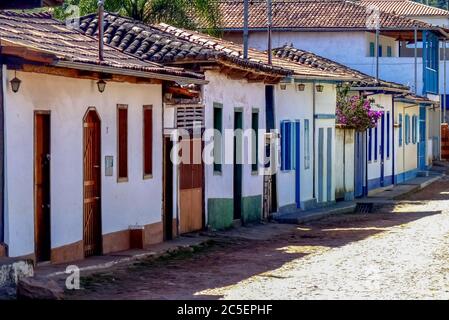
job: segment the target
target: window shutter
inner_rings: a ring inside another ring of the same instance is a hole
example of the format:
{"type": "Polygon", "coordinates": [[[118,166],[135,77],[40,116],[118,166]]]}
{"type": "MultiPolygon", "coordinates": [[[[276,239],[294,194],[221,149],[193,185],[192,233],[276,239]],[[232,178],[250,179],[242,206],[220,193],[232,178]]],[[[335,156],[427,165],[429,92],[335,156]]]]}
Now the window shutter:
{"type": "Polygon", "coordinates": [[[370,57],[374,57],[375,55],[375,44],[374,42],[370,42],[370,57]]]}
{"type": "Polygon", "coordinates": [[[152,172],[153,162],[153,111],[151,106],[144,106],[144,138],[144,175],[147,176],[152,175],[153,171],[152,172]]]}
{"type": "Polygon", "coordinates": [[[403,143],[403,121],[402,114],[399,114],[399,147],[402,147],[403,143]]]}
{"type": "Polygon", "coordinates": [[[390,156],[390,112],[387,112],[387,118],[386,122],[387,128],[387,144],[386,142],[387,148],[387,158],[391,157],[390,156]]]}
{"type": "Polygon", "coordinates": [[[124,180],[128,178],[128,112],[127,105],[119,105],[117,110],[118,120],[118,180],[124,180]]]}

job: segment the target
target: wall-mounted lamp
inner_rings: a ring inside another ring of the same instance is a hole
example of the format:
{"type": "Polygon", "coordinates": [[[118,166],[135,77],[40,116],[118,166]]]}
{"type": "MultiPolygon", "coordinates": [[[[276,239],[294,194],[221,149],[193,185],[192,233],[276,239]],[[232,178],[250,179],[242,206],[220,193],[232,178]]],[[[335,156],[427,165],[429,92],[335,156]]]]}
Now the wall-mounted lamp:
{"type": "Polygon", "coordinates": [[[10,81],[12,90],[15,94],[16,93],[19,91],[20,87],[22,81],[21,80],[17,78],[16,71],[15,72],[15,77],[10,81]]]}
{"type": "Polygon", "coordinates": [[[106,83],[104,80],[99,80],[97,83],[98,90],[101,94],[102,93],[105,91],[106,83]]]}
{"type": "Polygon", "coordinates": [[[297,85],[297,90],[300,91],[304,91],[305,89],[305,84],[301,83],[297,85]]]}
{"type": "Polygon", "coordinates": [[[286,90],[287,89],[287,85],[285,84],[280,84],[280,89],[282,90],[286,90]]]}
{"type": "Polygon", "coordinates": [[[316,91],[321,93],[322,92],[324,91],[324,86],[320,84],[318,85],[316,85],[316,91]]]}

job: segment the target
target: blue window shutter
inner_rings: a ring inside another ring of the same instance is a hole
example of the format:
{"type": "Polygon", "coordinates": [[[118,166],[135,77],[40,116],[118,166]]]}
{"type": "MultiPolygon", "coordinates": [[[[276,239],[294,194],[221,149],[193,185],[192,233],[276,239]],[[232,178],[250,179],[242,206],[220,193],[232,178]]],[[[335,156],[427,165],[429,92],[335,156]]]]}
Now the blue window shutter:
{"type": "Polygon", "coordinates": [[[283,170],[284,171],[286,167],[286,161],[285,163],[286,157],[286,123],[287,122],[283,121],[281,123],[281,170],[283,170]]]}
{"type": "Polygon", "coordinates": [[[371,161],[372,161],[372,129],[371,127],[368,131],[368,160],[371,161]]]}
{"type": "Polygon", "coordinates": [[[399,121],[398,119],[399,123],[399,147],[402,147],[403,143],[403,121],[402,114],[399,114],[399,121]]]}
{"type": "Polygon", "coordinates": [[[387,139],[386,137],[387,141],[387,158],[391,157],[390,156],[390,112],[387,112],[387,139]]]}
{"type": "Polygon", "coordinates": [[[379,123],[378,122],[376,128],[375,126],[374,139],[374,160],[377,161],[378,157],[378,127],[379,123]]]}
{"type": "Polygon", "coordinates": [[[381,57],[383,56],[383,49],[382,45],[379,45],[379,50],[378,48],[379,52],[378,50],[378,56],[381,57]]]}
{"type": "Polygon", "coordinates": [[[283,121],[281,124],[281,171],[288,171],[292,170],[292,156],[293,158],[292,149],[293,136],[292,127],[292,122],[288,121],[283,121]]]}

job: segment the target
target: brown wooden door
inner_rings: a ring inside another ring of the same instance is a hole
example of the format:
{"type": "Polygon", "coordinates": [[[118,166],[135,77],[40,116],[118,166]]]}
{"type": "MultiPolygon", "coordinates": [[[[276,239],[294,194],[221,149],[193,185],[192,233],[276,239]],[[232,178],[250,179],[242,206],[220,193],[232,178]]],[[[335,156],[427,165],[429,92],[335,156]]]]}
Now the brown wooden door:
{"type": "Polygon", "coordinates": [[[51,259],[51,240],[50,217],[50,144],[50,113],[35,113],[35,153],[34,157],[35,179],[35,239],[35,254],[37,262],[48,261],[51,259]]]}
{"type": "Polygon", "coordinates": [[[203,165],[201,159],[202,143],[201,139],[186,139],[181,141],[181,150],[188,150],[190,145],[190,163],[181,162],[180,167],[180,194],[179,198],[180,216],[180,233],[182,234],[201,230],[203,226],[203,165]]]}
{"type": "Polygon", "coordinates": [[[84,226],[83,230],[84,250],[85,257],[96,255],[100,255],[102,251],[101,206],[101,122],[95,110],[90,110],[86,115],[84,121],[84,200],[84,226]]]}

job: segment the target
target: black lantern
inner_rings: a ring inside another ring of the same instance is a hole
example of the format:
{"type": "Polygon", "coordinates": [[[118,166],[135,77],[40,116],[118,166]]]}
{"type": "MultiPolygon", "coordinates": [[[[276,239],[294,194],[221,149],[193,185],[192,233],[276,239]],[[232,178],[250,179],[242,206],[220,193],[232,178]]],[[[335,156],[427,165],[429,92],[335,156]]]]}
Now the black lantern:
{"type": "Polygon", "coordinates": [[[297,85],[298,91],[304,91],[305,89],[305,84],[303,83],[301,83],[297,85]]]}
{"type": "Polygon", "coordinates": [[[324,91],[324,86],[320,84],[318,85],[316,85],[316,91],[321,93],[322,92],[324,91]]]}
{"type": "Polygon", "coordinates": [[[18,79],[16,75],[16,70],[15,73],[15,77],[10,81],[12,90],[15,94],[16,93],[19,91],[20,87],[22,81],[19,79],[18,79]]]}
{"type": "Polygon", "coordinates": [[[106,83],[104,80],[99,80],[97,83],[98,90],[101,94],[102,93],[105,91],[106,83]]]}

